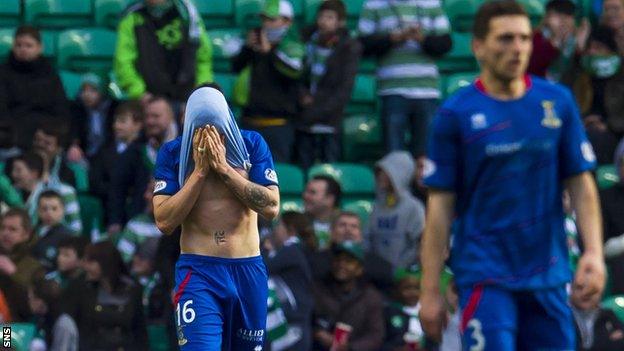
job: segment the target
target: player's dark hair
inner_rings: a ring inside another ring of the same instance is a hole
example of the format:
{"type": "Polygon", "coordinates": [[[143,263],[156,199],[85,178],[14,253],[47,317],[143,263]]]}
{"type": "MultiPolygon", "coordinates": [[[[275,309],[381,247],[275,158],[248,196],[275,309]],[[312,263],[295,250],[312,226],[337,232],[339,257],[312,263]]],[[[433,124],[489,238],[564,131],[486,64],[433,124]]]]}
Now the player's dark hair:
{"type": "Polygon", "coordinates": [[[65,123],[59,123],[58,119],[52,118],[45,118],[37,125],[37,130],[42,132],[46,135],[55,137],[58,145],[64,147],[67,140],[68,130],[65,123]]]}
{"type": "Polygon", "coordinates": [[[29,170],[34,171],[38,174],[38,177],[41,177],[43,175],[44,167],[44,161],[41,155],[37,153],[33,152],[29,152],[24,154],[17,156],[11,160],[10,165],[11,171],[16,161],[20,161],[24,162],[26,166],[29,170]]]}
{"type": "Polygon", "coordinates": [[[121,277],[127,273],[126,268],[120,254],[114,245],[109,240],[89,244],[85,249],[84,258],[88,261],[94,261],[99,264],[102,274],[102,278],[100,279],[107,281],[114,290],[118,288],[121,281],[121,277]]]}
{"type": "Polygon", "coordinates": [[[326,194],[333,195],[334,197],[334,207],[340,207],[342,192],[340,184],[332,177],[328,175],[317,175],[312,178],[312,180],[323,181],[326,183],[326,194]]]}
{"type": "Polygon", "coordinates": [[[58,247],[59,249],[63,248],[67,248],[72,249],[76,252],[78,258],[82,258],[85,252],[85,248],[88,243],[87,239],[83,237],[75,237],[71,236],[73,237],[68,237],[64,238],[59,242],[58,247]]]}
{"type": "Polygon", "coordinates": [[[2,215],[1,219],[4,220],[5,218],[12,217],[18,217],[20,218],[22,227],[29,233],[32,233],[32,226],[29,214],[28,213],[25,209],[17,208],[11,208],[2,215]]]}
{"type": "Polygon", "coordinates": [[[493,1],[487,1],[480,7],[474,19],[473,32],[473,36],[478,39],[485,39],[485,38],[489,32],[491,19],[498,17],[518,15],[528,17],[528,15],[522,5],[515,1],[511,0],[497,0],[493,1]]]}
{"type": "Polygon", "coordinates": [[[306,246],[312,249],[317,249],[317,242],[312,219],[308,215],[294,211],[286,211],[281,214],[281,220],[287,228],[291,228],[306,246]]]}
{"type": "Polygon", "coordinates": [[[37,41],[38,43],[42,43],[40,31],[35,27],[30,25],[23,25],[19,27],[18,27],[15,32],[14,37],[15,38],[26,35],[31,37],[37,41]]]}
{"type": "Polygon", "coordinates": [[[551,11],[570,16],[574,16],[576,11],[576,6],[573,1],[567,0],[551,0],[546,4],[545,9],[546,12],[551,11]]]}
{"type": "Polygon", "coordinates": [[[319,6],[317,13],[317,17],[323,11],[334,11],[337,15],[340,20],[345,20],[346,16],[346,8],[344,3],[340,0],[327,0],[322,2],[319,6]]]}
{"type": "Polygon", "coordinates": [[[64,207],[63,199],[61,195],[56,191],[52,190],[45,190],[40,194],[38,199],[38,203],[40,203],[41,199],[45,199],[43,198],[49,199],[53,198],[58,199],[63,206],[64,207]]]}
{"type": "Polygon", "coordinates": [[[144,119],[144,111],[142,106],[139,102],[134,100],[130,100],[122,103],[116,107],[114,114],[115,121],[119,116],[124,115],[130,115],[132,120],[136,123],[143,123],[144,119]]]}

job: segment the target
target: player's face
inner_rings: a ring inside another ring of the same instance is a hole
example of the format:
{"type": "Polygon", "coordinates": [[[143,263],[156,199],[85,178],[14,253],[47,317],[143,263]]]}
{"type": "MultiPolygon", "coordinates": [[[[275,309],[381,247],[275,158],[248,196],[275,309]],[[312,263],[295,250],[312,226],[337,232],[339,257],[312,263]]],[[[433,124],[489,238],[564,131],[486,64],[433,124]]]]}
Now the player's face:
{"type": "Polygon", "coordinates": [[[41,43],[36,40],[36,39],[29,35],[21,35],[14,39],[13,49],[13,53],[18,61],[27,62],[33,61],[40,57],[43,49],[41,43]]]}
{"type": "Polygon", "coordinates": [[[399,294],[402,303],[408,306],[414,306],[418,303],[420,294],[420,283],[418,279],[411,277],[406,278],[402,279],[398,286],[399,294]]]}
{"type": "Polygon", "coordinates": [[[531,26],[527,17],[518,15],[493,17],[490,21],[489,32],[484,40],[475,38],[473,42],[473,49],[478,60],[480,61],[483,71],[487,71],[492,77],[501,81],[506,82],[521,78],[525,74],[532,49],[531,26]]]}
{"type": "Polygon", "coordinates": [[[39,218],[44,225],[53,225],[61,222],[63,218],[64,214],[64,210],[62,202],[57,198],[41,198],[39,202],[38,213],[39,218]]]}
{"type": "Polygon", "coordinates": [[[24,190],[30,190],[29,187],[38,181],[38,176],[36,172],[29,169],[25,162],[18,160],[13,163],[11,171],[11,177],[15,186],[19,189],[24,190]]]}
{"type": "Polygon", "coordinates": [[[357,259],[346,253],[342,252],[337,254],[332,261],[333,275],[335,279],[339,282],[348,282],[358,278],[362,274],[363,270],[361,263],[357,259]]]}
{"type": "Polygon", "coordinates": [[[616,30],[622,29],[624,26],[624,3],[620,0],[605,0],[603,3],[602,22],[606,25],[616,30]]]}
{"type": "Polygon", "coordinates": [[[332,226],[331,238],[333,243],[341,243],[347,241],[361,242],[362,240],[360,221],[358,217],[343,215],[341,215],[332,226]]]}
{"type": "Polygon", "coordinates": [[[65,247],[60,247],[57,258],[57,265],[60,272],[68,272],[73,270],[79,267],[79,263],[80,263],[75,250],[73,248],[65,247]]]}
{"type": "Polygon", "coordinates": [[[7,252],[11,252],[15,246],[19,244],[27,241],[29,237],[28,233],[24,227],[21,218],[18,216],[10,216],[3,218],[0,227],[0,246],[3,250],[7,252]]]}

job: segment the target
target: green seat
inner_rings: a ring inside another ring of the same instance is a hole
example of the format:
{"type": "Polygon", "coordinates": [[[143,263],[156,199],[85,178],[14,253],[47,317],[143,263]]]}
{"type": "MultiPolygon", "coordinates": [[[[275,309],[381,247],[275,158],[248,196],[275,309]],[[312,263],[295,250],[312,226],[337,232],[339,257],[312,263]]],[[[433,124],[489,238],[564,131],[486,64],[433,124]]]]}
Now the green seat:
{"type": "Polygon", "coordinates": [[[305,0],[289,0],[293,7],[293,9],[295,17],[295,22],[298,23],[303,23],[301,22],[304,18],[305,6],[305,0]]]}
{"type": "Polygon", "coordinates": [[[35,337],[37,328],[34,323],[10,323],[11,331],[11,344],[12,350],[22,351],[26,351],[30,349],[30,344],[35,337]]]}
{"type": "Polygon", "coordinates": [[[5,58],[8,56],[12,49],[15,28],[0,28],[0,57],[4,63],[5,58]]]}
{"type": "Polygon", "coordinates": [[[280,213],[286,212],[287,211],[304,212],[303,201],[300,196],[296,197],[292,196],[286,196],[280,199],[280,213]]]}
{"type": "Polygon", "coordinates": [[[471,39],[472,35],[469,33],[463,33],[453,32],[451,34],[453,45],[451,51],[436,62],[441,73],[452,73],[459,72],[478,71],[478,66],[476,60],[473,55],[471,49],[471,39]]]}
{"type": "Polygon", "coordinates": [[[86,27],[92,25],[92,1],[84,0],[24,0],[24,16],[25,22],[35,25],[41,28],[54,28],[58,29],[74,27],[86,27]]]}
{"type": "Polygon", "coordinates": [[[355,162],[367,160],[371,161],[380,158],[383,152],[382,139],[382,127],[378,116],[374,114],[360,114],[349,116],[343,120],[342,137],[343,153],[343,157],[346,161],[355,162]]]}
{"type": "Polygon", "coordinates": [[[375,60],[371,58],[361,58],[359,62],[358,73],[371,74],[373,74],[377,68],[377,64],[375,60]]]}
{"type": "Polygon", "coordinates": [[[80,214],[83,225],[83,236],[89,237],[94,230],[103,231],[103,205],[99,199],[90,195],[84,194],[78,194],[77,196],[80,209],[80,214]]]}
{"type": "Polygon", "coordinates": [[[111,70],[108,74],[108,92],[110,96],[117,100],[126,100],[128,99],[127,95],[124,91],[119,84],[115,74],[113,70],[111,70]]]}
{"type": "Polygon", "coordinates": [[[596,179],[598,187],[602,190],[607,189],[615,185],[620,181],[617,169],[615,165],[605,165],[599,166],[596,170],[596,179]]]}
{"type": "Polygon", "coordinates": [[[119,21],[123,12],[133,0],[94,0],[94,10],[95,24],[100,27],[106,27],[112,29],[116,29],[119,21]]]}
{"type": "Polygon", "coordinates": [[[374,112],[377,100],[376,95],[376,78],[372,75],[362,74],[358,74],[355,79],[354,85],[350,101],[346,109],[347,114],[367,113],[374,112]]]}
{"type": "Polygon", "coordinates": [[[169,334],[167,330],[167,326],[163,324],[151,324],[147,326],[147,331],[150,351],[169,351],[170,342],[169,338],[169,334]]]}
{"type": "Polygon", "coordinates": [[[624,295],[617,295],[606,298],[602,303],[602,307],[612,310],[620,321],[620,322],[624,323],[624,295]]]}
{"type": "Polygon", "coordinates": [[[452,74],[446,77],[445,77],[443,86],[442,87],[442,93],[444,98],[448,97],[456,91],[461,88],[469,85],[475,80],[478,75],[478,72],[469,72],[465,73],[460,73],[452,74]]]}
{"type": "Polygon", "coordinates": [[[304,6],[304,19],[306,24],[311,24],[315,23],[316,17],[317,12],[319,5],[323,0],[303,0],[305,1],[304,6]]]}
{"type": "Polygon", "coordinates": [[[197,9],[204,22],[206,28],[211,28],[232,27],[235,25],[234,16],[235,12],[234,7],[234,0],[220,0],[216,1],[198,0],[194,0],[197,9]]]}
{"type": "Polygon", "coordinates": [[[86,167],[78,163],[71,162],[66,165],[72,172],[75,178],[76,182],[76,191],[80,193],[84,193],[89,191],[89,186],[88,171],[86,167]]]}
{"type": "Polygon", "coordinates": [[[66,30],[60,33],[59,37],[57,50],[58,54],[58,64],[60,68],[83,72],[93,72],[105,75],[111,70],[115,50],[116,36],[116,32],[101,28],[89,28],[85,29],[66,30]]]}
{"type": "Polygon", "coordinates": [[[213,50],[213,70],[216,72],[224,72],[229,73],[231,70],[230,58],[238,53],[244,42],[242,30],[237,28],[226,28],[222,29],[209,30],[207,33],[211,41],[213,50]]]}
{"type": "Polygon", "coordinates": [[[300,197],[304,190],[304,173],[298,166],[290,164],[282,163],[275,164],[275,168],[278,177],[280,194],[291,196],[300,197]]]}
{"type": "Polygon", "coordinates": [[[345,201],[342,205],[342,210],[353,212],[357,214],[360,218],[361,222],[361,227],[365,229],[368,224],[369,217],[375,203],[371,200],[359,199],[361,200],[357,200],[345,201]]]}
{"type": "Polygon", "coordinates": [[[347,16],[347,27],[351,29],[357,28],[360,13],[362,9],[365,0],[347,0],[345,1],[347,16]]]}
{"type": "Polygon", "coordinates": [[[0,3],[0,26],[10,26],[15,27],[19,25],[21,20],[21,11],[20,0],[2,0],[0,3]]]}
{"type": "Polygon", "coordinates": [[[345,196],[345,198],[352,197],[372,196],[374,193],[374,175],[371,169],[362,165],[350,163],[334,163],[330,164],[321,164],[311,167],[308,171],[308,179],[309,179],[316,175],[328,175],[334,178],[340,183],[342,192],[345,196]]]}
{"type": "Polygon", "coordinates": [[[538,26],[541,21],[545,11],[545,6],[546,1],[538,0],[518,0],[519,3],[523,5],[529,16],[532,26],[538,26]]]}
{"type": "Polygon", "coordinates": [[[460,32],[471,32],[474,21],[474,18],[481,3],[480,1],[472,0],[446,0],[443,5],[452,27],[453,31],[460,32]]]}
{"type": "Polygon", "coordinates": [[[64,70],[60,70],[59,74],[62,84],[64,88],[66,97],[70,100],[74,100],[77,96],[80,89],[82,79],[82,75],[78,73],[64,70]]]}
{"type": "Polygon", "coordinates": [[[230,105],[232,105],[233,90],[236,77],[235,75],[227,73],[215,73],[214,78],[215,82],[219,85],[230,105]]]}
{"type": "Polygon", "coordinates": [[[237,27],[247,30],[256,27],[260,25],[260,19],[259,15],[263,8],[263,0],[235,0],[235,22],[237,27]]]}

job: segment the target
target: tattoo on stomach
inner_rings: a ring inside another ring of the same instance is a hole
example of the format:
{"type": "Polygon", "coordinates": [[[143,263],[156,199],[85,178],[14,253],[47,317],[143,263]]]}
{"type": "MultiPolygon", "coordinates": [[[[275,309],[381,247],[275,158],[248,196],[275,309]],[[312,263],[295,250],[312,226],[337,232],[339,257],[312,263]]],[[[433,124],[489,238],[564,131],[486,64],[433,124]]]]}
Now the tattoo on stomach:
{"type": "Polygon", "coordinates": [[[225,231],[216,231],[214,234],[214,239],[217,245],[221,245],[226,243],[225,235],[225,231]]]}

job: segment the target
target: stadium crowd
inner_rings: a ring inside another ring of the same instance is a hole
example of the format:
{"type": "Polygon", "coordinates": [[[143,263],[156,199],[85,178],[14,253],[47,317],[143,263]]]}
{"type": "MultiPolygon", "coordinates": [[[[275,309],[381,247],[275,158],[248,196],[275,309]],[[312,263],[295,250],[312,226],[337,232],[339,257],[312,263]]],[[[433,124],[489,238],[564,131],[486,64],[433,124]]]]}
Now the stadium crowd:
{"type": "MultiPolygon", "coordinates": [[[[212,49],[205,27],[192,2],[177,0],[143,0],[128,7],[119,23],[113,69],[127,100],[111,98],[100,72],[83,75],[77,99],[67,99],[57,71],[43,54],[40,30],[27,24],[16,29],[12,50],[0,69],[0,202],[0,323],[35,326],[30,350],[177,350],[172,302],[173,270],[179,251],[179,234],[162,235],[152,215],[153,167],[159,147],[180,135],[185,100],[196,86],[213,82],[212,49]],[[104,213],[102,229],[84,214],[79,196],[86,193],[104,213]]],[[[261,249],[270,276],[266,350],[330,350],[336,325],[350,325],[349,342],[338,350],[460,350],[460,314],[451,271],[445,271],[441,279],[450,318],[440,345],[426,338],[419,322],[419,241],[424,228],[426,190],[421,186],[428,126],[442,97],[436,60],[452,50],[451,26],[439,0],[365,0],[355,34],[346,27],[346,8],[341,0],[320,1],[314,26],[300,29],[289,0],[267,1],[260,14],[261,25],[249,31],[230,62],[240,81],[232,103],[241,128],[259,131],[270,145],[275,162],[296,164],[305,171],[317,163],[342,162],[342,123],[362,56],[375,59],[385,156],[373,163],[375,185],[372,212],[366,216],[341,209],[342,184],[329,174],[310,177],[301,196],[302,211],[282,211],[277,223],[262,223],[261,249]]],[[[624,294],[624,98],[620,95],[624,88],[624,0],[596,1],[597,20],[579,19],[577,6],[570,0],[551,0],[546,4],[544,17],[535,29],[529,73],[566,85],[574,92],[599,165],[614,164],[620,182],[601,191],[605,248],[610,277],[609,296],[624,294]]],[[[598,300],[591,310],[574,310],[578,333],[578,350],[624,350],[624,319],[598,300]]],[[[572,268],[583,248],[577,237],[573,211],[568,210],[566,223],[572,268]]]]}

